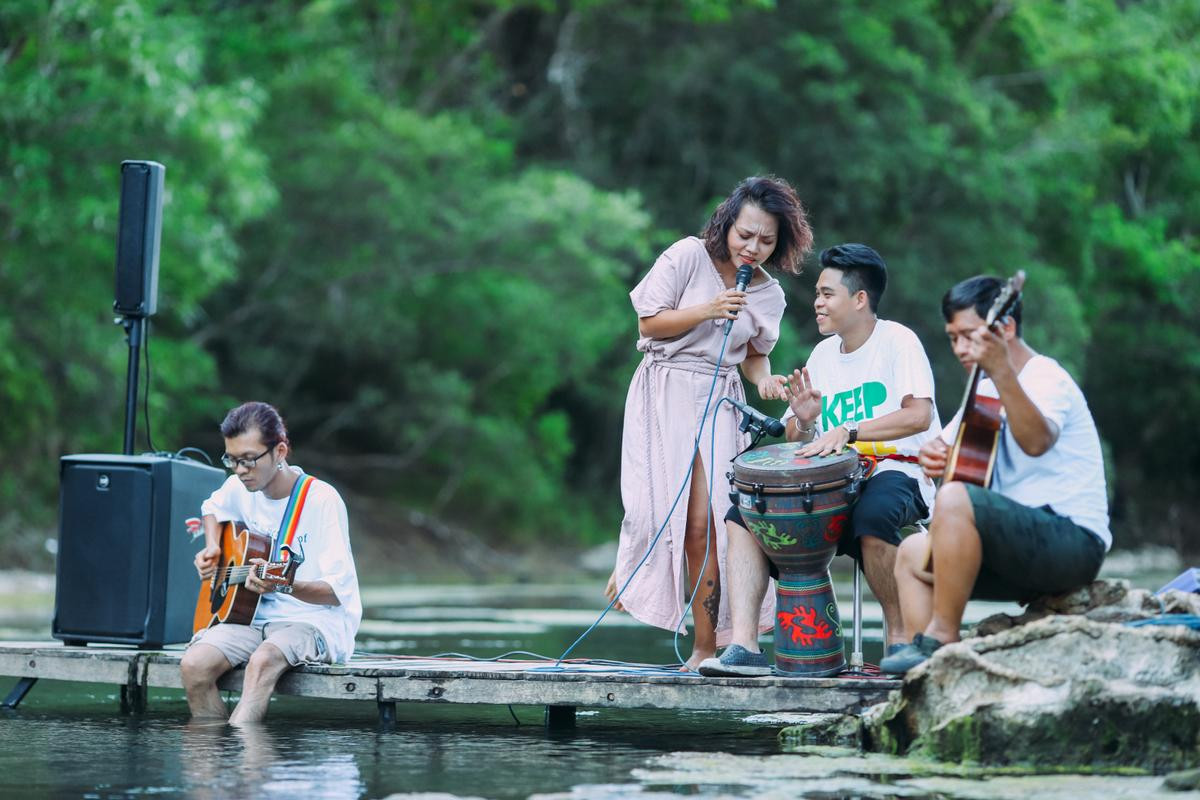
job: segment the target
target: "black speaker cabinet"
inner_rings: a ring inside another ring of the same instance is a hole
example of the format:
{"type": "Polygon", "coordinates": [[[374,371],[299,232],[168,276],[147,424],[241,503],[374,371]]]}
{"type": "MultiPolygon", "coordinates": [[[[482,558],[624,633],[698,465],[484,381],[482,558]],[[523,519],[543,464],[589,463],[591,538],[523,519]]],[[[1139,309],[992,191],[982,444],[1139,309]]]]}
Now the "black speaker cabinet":
{"type": "Polygon", "coordinates": [[[157,286],[161,233],[161,217],[165,169],[164,165],[150,161],[124,161],[121,165],[121,187],[114,311],[125,316],[145,317],[155,314],[157,299],[157,286]]]}
{"type": "Polygon", "coordinates": [[[58,541],[56,596],[52,635],[71,645],[92,642],[131,644],[149,648],[190,640],[192,620],[200,583],[193,564],[194,556],[203,547],[203,537],[195,538],[186,525],[187,518],[200,516],[200,503],[225,481],[224,471],[187,459],[148,455],[138,456],[85,454],[64,456],[61,460],[60,528],[58,541]]]}

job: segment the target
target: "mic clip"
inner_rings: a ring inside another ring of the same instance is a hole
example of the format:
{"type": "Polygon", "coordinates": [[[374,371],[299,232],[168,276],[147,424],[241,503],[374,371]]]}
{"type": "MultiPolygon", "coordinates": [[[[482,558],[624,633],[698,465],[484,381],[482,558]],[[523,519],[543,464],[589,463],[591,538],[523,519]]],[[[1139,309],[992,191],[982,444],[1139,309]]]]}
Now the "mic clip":
{"type": "Polygon", "coordinates": [[[739,425],[739,430],[757,437],[761,437],[767,434],[767,426],[761,421],[752,416],[751,414],[745,411],[741,411],[742,419],[739,425]]]}

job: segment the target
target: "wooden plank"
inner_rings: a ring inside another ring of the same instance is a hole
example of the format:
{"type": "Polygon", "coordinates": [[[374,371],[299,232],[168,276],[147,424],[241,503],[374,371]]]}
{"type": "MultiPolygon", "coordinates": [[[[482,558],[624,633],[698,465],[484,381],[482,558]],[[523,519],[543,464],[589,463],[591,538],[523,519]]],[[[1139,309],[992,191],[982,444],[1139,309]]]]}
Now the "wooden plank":
{"type": "Polygon", "coordinates": [[[117,653],[83,648],[6,646],[0,648],[0,675],[45,679],[117,684],[129,683],[131,669],[136,669],[137,651],[131,650],[117,653]]]}
{"type": "Polygon", "coordinates": [[[566,675],[553,679],[526,678],[510,675],[431,676],[417,673],[402,677],[380,677],[380,699],[385,701],[580,706],[600,708],[641,708],[691,710],[854,712],[884,699],[888,691],[899,684],[893,681],[871,681],[869,687],[855,685],[862,681],[827,684],[823,681],[814,685],[803,679],[695,679],[688,681],[637,680],[636,676],[622,676],[614,681],[602,676],[581,676],[584,680],[571,680],[566,675]]]}
{"type": "MultiPolygon", "coordinates": [[[[595,664],[566,664],[559,668],[540,661],[479,661],[377,656],[364,656],[346,665],[306,665],[286,673],[276,691],[285,695],[383,703],[410,702],[535,705],[573,707],[682,710],[854,712],[885,699],[887,692],[900,686],[899,680],[851,678],[707,678],[649,668],[643,670],[595,664]]],[[[182,688],[179,667],[182,650],[148,651],[116,647],[66,647],[56,643],[0,643],[0,675],[115,684],[136,688],[182,688]]],[[[220,681],[221,689],[240,691],[244,671],[235,669],[220,681]]]]}

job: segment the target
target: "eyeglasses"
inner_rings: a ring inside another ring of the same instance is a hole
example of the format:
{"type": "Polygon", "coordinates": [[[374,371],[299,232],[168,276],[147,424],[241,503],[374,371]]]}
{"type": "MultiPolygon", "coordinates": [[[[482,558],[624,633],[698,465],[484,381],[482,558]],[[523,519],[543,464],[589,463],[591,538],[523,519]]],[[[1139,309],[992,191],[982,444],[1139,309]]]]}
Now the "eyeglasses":
{"type": "Polygon", "coordinates": [[[258,460],[270,453],[273,448],[269,447],[261,453],[256,456],[248,458],[235,458],[226,453],[221,456],[221,462],[227,469],[232,470],[241,467],[250,470],[254,468],[258,460]]]}

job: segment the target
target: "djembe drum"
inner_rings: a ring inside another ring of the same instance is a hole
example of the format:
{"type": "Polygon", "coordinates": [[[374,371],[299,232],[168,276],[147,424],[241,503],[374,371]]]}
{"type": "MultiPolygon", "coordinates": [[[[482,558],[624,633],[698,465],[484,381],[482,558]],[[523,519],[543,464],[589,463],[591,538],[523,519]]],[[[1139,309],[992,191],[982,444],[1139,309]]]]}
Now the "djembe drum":
{"type": "Polygon", "coordinates": [[[781,443],[750,451],[736,458],[730,476],[732,502],[737,505],[750,533],[778,570],[775,639],[776,672],[783,675],[815,677],[836,674],[846,669],[841,627],[829,567],[857,496],[863,470],[856,451],[820,457],[805,457],[798,454],[804,443],[781,443]]]}

